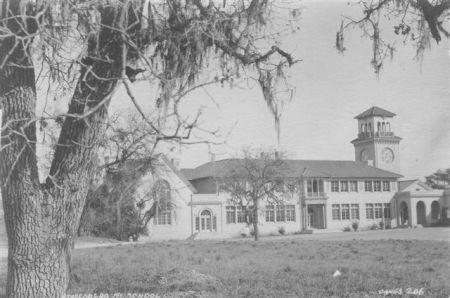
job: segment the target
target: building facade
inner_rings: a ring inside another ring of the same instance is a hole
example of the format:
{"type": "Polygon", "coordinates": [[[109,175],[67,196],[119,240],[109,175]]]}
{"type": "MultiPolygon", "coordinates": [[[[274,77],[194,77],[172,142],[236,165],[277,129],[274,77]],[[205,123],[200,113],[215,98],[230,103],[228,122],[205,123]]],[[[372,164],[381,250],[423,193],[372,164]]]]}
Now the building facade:
{"type": "MultiPolygon", "coordinates": [[[[395,114],[377,107],[373,107],[355,117],[358,123],[357,138],[351,142],[355,149],[355,161],[334,160],[284,160],[285,166],[281,171],[284,180],[297,184],[296,191],[284,193],[282,202],[277,204],[269,204],[261,200],[258,211],[259,221],[259,230],[262,235],[278,234],[281,229],[284,233],[330,231],[341,231],[356,221],[360,228],[368,228],[375,225],[385,227],[431,225],[449,217],[450,191],[433,190],[418,180],[400,181],[400,156],[399,145],[401,138],[395,135],[393,122],[395,114]]],[[[216,238],[233,237],[249,233],[248,214],[245,206],[235,205],[230,202],[230,195],[220,190],[219,181],[228,175],[231,170],[239,166],[240,159],[228,159],[210,162],[191,169],[178,169],[166,158],[162,157],[162,169],[158,175],[143,177],[140,188],[144,191],[151,186],[158,185],[160,195],[155,198],[161,202],[156,215],[149,223],[149,239],[160,239],[216,238]]]]}

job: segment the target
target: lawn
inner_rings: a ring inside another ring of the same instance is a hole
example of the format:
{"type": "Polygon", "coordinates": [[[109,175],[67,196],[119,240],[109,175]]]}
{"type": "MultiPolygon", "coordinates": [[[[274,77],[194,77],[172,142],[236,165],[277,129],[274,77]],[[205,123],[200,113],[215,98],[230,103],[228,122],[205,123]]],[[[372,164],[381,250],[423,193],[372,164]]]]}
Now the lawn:
{"type": "MultiPolygon", "coordinates": [[[[171,297],[382,297],[378,291],[385,289],[389,290],[402,289],[403,294],[394,297],[414,297],[405,295],[408,288],[417,289],[423,288],[424,293],[423,297],[450,297],[450,243],[441,241],[388,240],[313,241],[294,237],[289,239],[253,241],[249,240],[180,241],[79,249],[74,251],[71,281],[68,293],[154,293],[171,297]],[[338,277],[332,277],[337,269],[343,274],[338,277]]],[[[0,271],[0,293],[4,292],[6,268],[0,271]]]]}
{"type": "Polygon", "coordinates": [[[162,294],[179,293],[199,294],[206,297],[365,297],[382,297],[377,292],[384,289],[392,290],[401,288],[404,294],[408,288],[417,289],[423,288],[425,297],[450,297],[450,244],[446,242],[430,241],[386,240],[368,241],[364,240],[342,241],[308,241],[293,238],[276,241],[233,241],[233,240],[166,242],[77,250],[73,259],[73,272],[69,292],[78,293],[150,292],[162,294]],[[332,277],[337,269],[343,274],[338,277],[332,277]]]}

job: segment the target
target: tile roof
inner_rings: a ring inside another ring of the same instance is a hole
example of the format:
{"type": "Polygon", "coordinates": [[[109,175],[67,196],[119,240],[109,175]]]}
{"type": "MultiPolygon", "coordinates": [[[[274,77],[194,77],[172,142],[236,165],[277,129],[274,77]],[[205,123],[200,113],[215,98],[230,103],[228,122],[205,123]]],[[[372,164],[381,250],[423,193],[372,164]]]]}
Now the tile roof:
{"type": "Polygon", "coordinates": [[[356,116],[355,119],[361,119],[373,116],[392,117],[396,115],[396,114],[393,113],[381,108],[374,106],[356,116]]]}
{"type": "MultiPolygon", "coordinates": [[[[280,165],[280,176],[292,178],[297,177],[323,177],[331,178],[335,177],[344,178],[397,178],[402,177],[401,175],[373,167],[360,162],[340,160],[284,160],[283,165],[280,165]]],[[[232,172],[242,166],[242,159],[226,159],[218,161],[206,163],[194,169],[181,169],[181,172],[186,176],[188,180],[194,180],[209,177],[217,177],[217,178],[230,176],[232,172]]]]}

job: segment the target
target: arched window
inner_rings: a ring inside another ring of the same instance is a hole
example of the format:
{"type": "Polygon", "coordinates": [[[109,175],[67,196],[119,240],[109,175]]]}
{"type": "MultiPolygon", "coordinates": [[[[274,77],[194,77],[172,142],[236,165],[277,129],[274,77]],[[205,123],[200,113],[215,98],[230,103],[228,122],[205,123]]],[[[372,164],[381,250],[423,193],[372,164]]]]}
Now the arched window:
{"type": "MultiPolygon", "coordinates": [[[[195,218],[195,222],[196,230],[200,232],[212,232],[217,231],[217,219],[215,215],[209,210],[205,209],[195,218]]],[[[227,206],[227,212],[229,212],[228,209],[229,209],[227,206]]],[[[228,213],[227,216],[229,216],[228,213]]]]}
{"type": "Polygon", "coordinates": [[[372,131],[371,123],[369,123],[368,126],[368,132],[371,133],[372,131]]]}
{"type": "Polygon", "coordinates": [[[368,132],[367,123],[364,125],[364,131],[367,132],[368,132]]]}
{"type": "Polygon", "coordinates": [[[382,131],[383,133],[386,132],[386,126],[384,121],[382,124],[382,131]]]}
{"type": "Polygon", "coordinates": [[[380,133],[381,131],[381,124],[379,121],[377,124],[377,132],[380,133]]]}
{"type": "Polygon", "coordinates": [[[170,185],[167,181],[163,180],[158,180],[155,184],[153,188],[153,193],[155,201],[157,205],[155,217],[155,224],[162,225],[168,225],[172,223],[171,214],[172,207],[171,196],[171,192],[170,185]]]}
{"type": "Polygon", "coordinates": [[[365,132],[364,125],[365,124],[361,124],[361,133],[364,133],[365,132]]]}
{"type": "Polygon", "coordinates": [[[437,201],[433,201],[431,205],[431,215],[432,219],[436,219],[435,220],[439,219],[440,209],[439,202],[437,201]]]}
{"type": "Polygon", "coordinates": [[[387,132],[391,132],[391,130],[390,123],[388,122],[386,122],[386,130],[387,132]]]}

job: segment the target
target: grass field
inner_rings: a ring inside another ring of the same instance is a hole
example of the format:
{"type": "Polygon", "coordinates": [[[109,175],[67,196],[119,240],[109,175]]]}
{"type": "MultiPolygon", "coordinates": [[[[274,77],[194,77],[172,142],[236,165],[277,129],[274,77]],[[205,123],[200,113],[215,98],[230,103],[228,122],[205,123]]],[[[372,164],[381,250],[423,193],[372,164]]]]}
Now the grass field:
{"type": "MultiPolygon", "coordinates": [[[[378,291],[385,289],[389,290],[402,289],[403,295],[392,295],[387,297],[415,297],[405,294],[408,288],[417,289],[423,288],[424,294],[420,297],[450,297],[450,243],[441,241],[396,240],[379,240],[315,241],[292,237],[291,239],[264,239],[259,242],[248,240],[180,241],[79,249],[75,250],[72,262],[73,271],[69,288],[70,294],[87,293],[154,293],[170,297],[382,297],[378,291]],[[336,269],[343,274],[339,277],[332,277],[336,269]]],[[[5,293],[6,259],[0,259],[0,297],[5,293]]]]}
{"type": "Polygon", "coordinates": [[[450,297],[450,244],[446,242],[395,240],[385,240],[369,241],[362,240],[346,241],[306,241],[293,238],[277,241],[221,241],[167,242],[77,250],[73,259],[73,273],[69,291],[75,293],[147,292],[162,294],[179,293],[193,293],[208,297],[365,297],[381,297],[378,292],[384,289],[392,290],[401,288],[404,294],[408,288],[417,289],[424,288],[424,297],[450,297]],[[332,276],[337,269],[343,274],[339,277],[332,276]]]}

